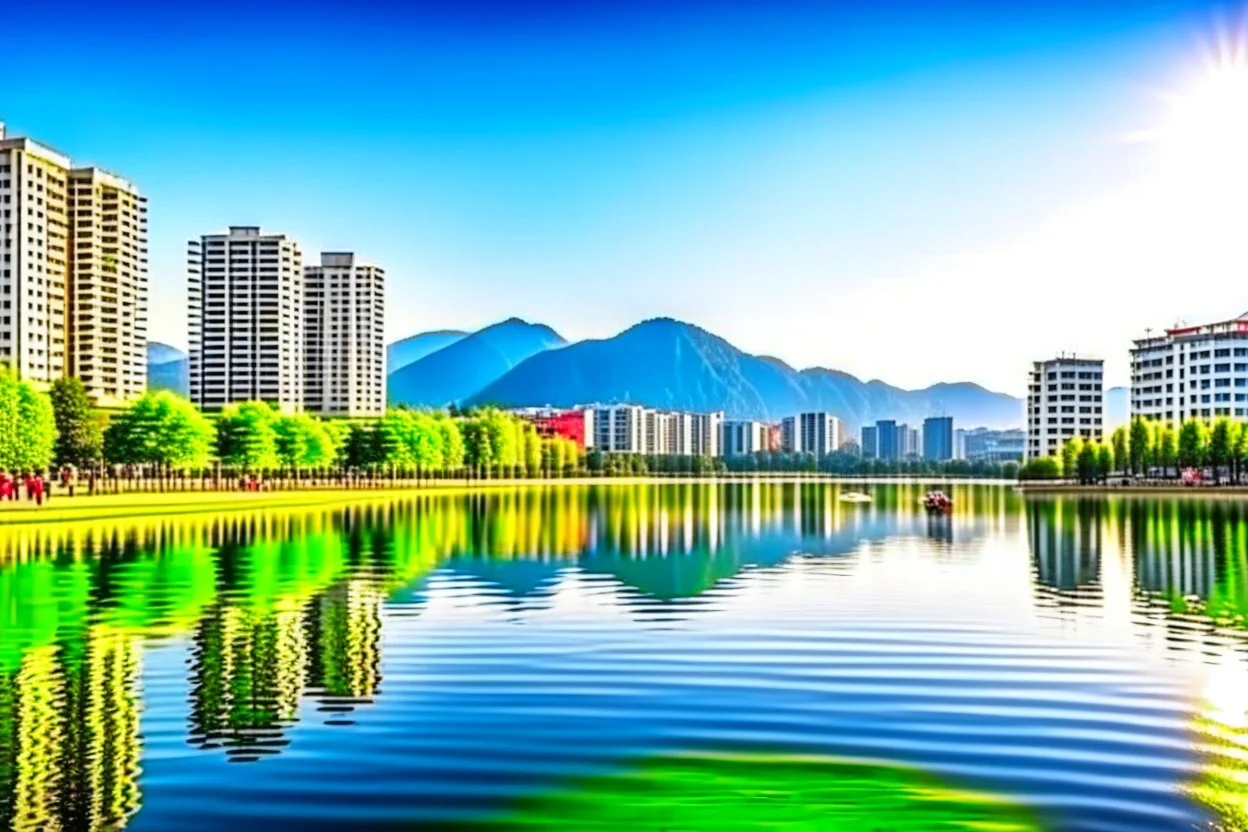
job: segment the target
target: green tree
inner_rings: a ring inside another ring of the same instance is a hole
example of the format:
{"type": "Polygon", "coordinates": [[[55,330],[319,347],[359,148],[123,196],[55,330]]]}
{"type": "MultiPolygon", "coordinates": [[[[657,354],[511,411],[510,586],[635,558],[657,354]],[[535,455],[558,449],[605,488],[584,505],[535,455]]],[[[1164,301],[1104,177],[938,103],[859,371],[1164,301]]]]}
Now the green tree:
{"type": "Polygon", "coordinates": [[[1232,445],[1233,439],[1230,419],[1223,417],[1216,420],[1208,436],[1208,442],[1206,454],[1209,464],[1212,465],[1215,482],[1221,483],[1222,469],[1230,466],[1232,459],[1232,445]]]}
{"type": "Polygon", "coordinates": [[[1143,475],[1146,471],[1146,463],[1152,451],[1151,445],[1152,437],[1148,423],[1144,420],[1138,417],[1131,422],[1129,434],[1129,455],[1131,471],[1136,475],[1143,475]]]}
{"type": "Polygon", "coordinates": [[[1159,465],[1163,471],[1163,477],[1170,470],[1176,468],[1178,464],[1177,436],[1172,426],[1167,423],[1160,423],[1157,428],[1156,439],[1158,446],[1157,456],[1159,465]]]}
{"type": "Polygon", "coordinates": [[[51,403],[46,395],[36,391],[26,382],[22,381],[6,366],[0,369],[0,468],[13,471],[46,469],[52,461],[57,437],[55,416],[51,403]]]}
{"type": "Polygon", "coordinates": [[[213,428],[206,418],[189,402],[168,391],[148,392],[111,420],[104,433],[104,455],[108,463],[132,465],[155,465],[177,469],[193,469],[207,467],[213,443],[213,428]]]}
{"type": "Polygon", "coordinates": [[[1044,480],[1057,479],[1062,476],[1062,464],[1060,459],[1056,457],[1042,457],[1030,460],[1022,467],[1019,473],[1020,479],[1035,480],[1044,480]]]}
{"type": "Polygon", "coordinates": [[[251,471],[267,471],[278,467],[276,422],[277,414],[267,403],[260,401],[250,401],[225,406],[217,420],[217,453],[223,464],[251,471]]]}
{"type": "Polygon", "coordinates": [[[280,467],[296,471],[311,468],[322,468],[333,464],[337,456],[338,435],[323,422],[308,414],[279,414],[273,414],[272,423],[274,434],[274,450],[280,467]]]}
{"type": "Polygon", "coordinates": [[[1113,433],[1111,438],[1112,448],[1113,470],[1121,472],[1127,471],[1130,463],[1128,432],[1125,426],[1119,426],[1113,433]]]}
{"type": "Polygon", "coordinates": [[[1107,444],[1101,443],[1096,446],[1097,451],[1096,474],[1096,478],[1102,482],[1108,479],[1115,469],[1114,466],[1114,454],[1112,448],[1107,444]]]}
{"type": "Polygon", "coordinates": [[[49,398],[53,409],[57,436],[55,448],[55,461],[57,465],[70,465],[81,468],[92,466],[102,460],[104,421],[92,405],[81,379],[71,377],[58,379],[52,383],[49,398]]]}
{"type": "Polygon", "coordinates": [[[1062,476],[1069,479],[1078,476],[1078,461],[1084,446],[1082,439],[1078,437],[1073,437],[1064,444],[1061,450],[1061,464],[1062,476]]]}
{"type": "Polygon", "coordinates": [[[1092,442],[1079,442],[1076,457],[1076,473],[1081,483],[1092,483],[1098,478],[1099,458],[1099,450],[1097,444],[1092,442]]]}
{"type": "Polygon", "coordinates": [[[1200,467],[1205,463],[1208,444],[1208,431],[1204,423],[1198,420],[1190,420],[1183,423],[1180,429],[1178,437],[1178,465],[1185,468],[1200,467]]]}
{"type": "Polygon", "coordinates": [[[435,418],[442,434],[443,468],[452,471],[457,471],[463,467],[465,458],[465,447],[463,435],[459,424],[448,416],[443,414],[436,414],[435,418]]]}

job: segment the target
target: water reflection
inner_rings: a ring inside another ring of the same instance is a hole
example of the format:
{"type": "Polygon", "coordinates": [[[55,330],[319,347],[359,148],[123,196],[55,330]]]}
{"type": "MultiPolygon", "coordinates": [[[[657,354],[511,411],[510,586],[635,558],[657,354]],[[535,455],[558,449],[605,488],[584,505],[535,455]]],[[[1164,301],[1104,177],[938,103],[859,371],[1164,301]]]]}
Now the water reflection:
{"type": "MultiPolygon", "coordinates": [[[[1244,651],[1237,631],[1248,608],[1248,509],[1231,501],[1124,499],[1020,499],[1010,488],[958,486],[951,517],[928,517],[918,505],[926,485],[873,487],[871,504],[841,502],[839,488],[819,483],[504,488],[465,495],[429,494],[332,511],[294,511],[0,529],[0,828],[97,829],[125,825],[140,809],[141,697],[166,696],[165,689],[139,690],[145,652],[170,645],[187,651],[184,746],[192,755],[261,765],[299,743],[303,723],[345,732],[388,696],[385,651],[406,645],[385,639],[388,612],[420,617],[432,600],[467,593],[475,601],[509,611],[513,623],[572,598],[621,609],[636,624],[658,633],[710,614],[744,607],[749,593],[807,582],[849,593],[886,595],[896,568],[933,576],[932,592],[979,598],[966,581],[986,581],[1001,598],[1020,577],[1041,620],[1212,662],[1244,651]]],[[[795,614],[847,601],[827,592],[812,601],[792,592],[795,614]]],[[[899,611],[882,605],[879,619],[861,624],[907,627],[899,611]]],[[[927,598],[965,618],[971,600],[927,598]]],[[[410,672],[395,684],[406,691],[414,684],[410,672]]],[[[795,641],[772,649],[804,649],[795,641]]]]}

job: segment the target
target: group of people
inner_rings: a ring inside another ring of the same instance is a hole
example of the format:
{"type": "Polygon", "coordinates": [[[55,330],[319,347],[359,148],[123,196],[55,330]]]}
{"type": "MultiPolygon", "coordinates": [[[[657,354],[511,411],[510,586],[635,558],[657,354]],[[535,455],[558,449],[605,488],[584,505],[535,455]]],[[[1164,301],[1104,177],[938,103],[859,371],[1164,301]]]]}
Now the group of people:
{"type": "Polygon", "coordinates": [[[75,473],[72,466],[65,466],[56,475],[45,478],[43,473],[35,471],[16,472],[0,471],[0,501],[8,500],[13,501],[20,499],[23,489],[27,499],[40,506],[51,497],[51,487],[54,479],[59,479],[66,493],[72,495],[75,479],[75,473]]]}

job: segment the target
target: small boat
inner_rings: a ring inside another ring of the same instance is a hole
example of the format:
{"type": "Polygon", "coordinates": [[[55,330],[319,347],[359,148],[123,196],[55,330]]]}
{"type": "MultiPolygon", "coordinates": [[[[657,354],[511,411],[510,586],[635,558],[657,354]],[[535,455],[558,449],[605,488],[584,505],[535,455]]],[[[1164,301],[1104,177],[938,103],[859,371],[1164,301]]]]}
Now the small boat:
{"type": "Polygon", "coordinates": [[[838,497],[840,501],[856,503],[868,503],[872,501],[872,497],[866,493],[858,492],[845,492],[838,497]]]}
{"type": "Polygon", "coordinates": [[[942,491],[931,491],[926,494],[922,501],[923,506],[929,514],[948,514],[952,512],[953,504],[951,498],[942,491]]]}

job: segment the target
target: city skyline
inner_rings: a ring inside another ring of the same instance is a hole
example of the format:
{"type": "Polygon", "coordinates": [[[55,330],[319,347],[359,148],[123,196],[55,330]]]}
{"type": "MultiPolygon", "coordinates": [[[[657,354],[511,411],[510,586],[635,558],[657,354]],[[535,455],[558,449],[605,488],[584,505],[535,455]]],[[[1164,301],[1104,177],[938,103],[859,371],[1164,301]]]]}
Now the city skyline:
{"type": "MultiPolygon", "coordinates": [[[[1064,351],[1104,358],[1109,387],[1129,382],[1128,345],[1147,327],[1229,318],[1248,306],[1232,289],[1243,270],[1233,242],[1246,209],[1227,197],[1244,164],[1222,165],[1248,119],[1210,116],[1245,93],[1243,30],[1229,7],[1213,4],[1103,3],[1016,10],[971,3],[932,12],[916,5],[877,11],[783,3],[769,7],[556,9],[525,27],[502,6],[471,4],[461,9],[326,6],[306,15],[278,4],[251,12],[268,23],[291,14],[290,26],[234,33],[236,48],[273,47],[245,70],[179,60],[217,35],[198,12],[122,3],[108,16],[73,1],[69,10],[117,40],[118,74],[87,77],[73,54],[45,73],[19,73],[0,104],[13,134],[38,137],[75,158],[119,172],[150,198],[150,338],[187,347],[182,246],[203,230],[250,224],[285,230],[307,251],[353,250],[388,267],[387,341],[446,326],[471,330],[513,316],[549,324],[572,340],[610,336],[641,319],[668,316],[698,324],[752,353],[779,355],[796,366],[828,366],[914,390],[939,381],[967,381],[1021,396],[1030,361],[1064,351]],[[369,49],[323,70],[295,57],[330,31],[368,37],[369,49]],[[150,47],[139,68],[121,47],[140,37],[150,47]],[[1175,289],[1194,271],[1206,290],[1183,297],[1175,289]],[[939,337],[941,350],[913,350],[914,338],[939,337]],[[228,109],[207,92],[237,90],[228,109]],[[82,107],[59,107],[71,85],[82,107]],[[760,286],[775,302],[758,304],[760,286]],[[273,86],[284,96],[252,94],[273,86]]],[[[32,44],[16,43],[14,61],[34,60],[32,44]]]]}

